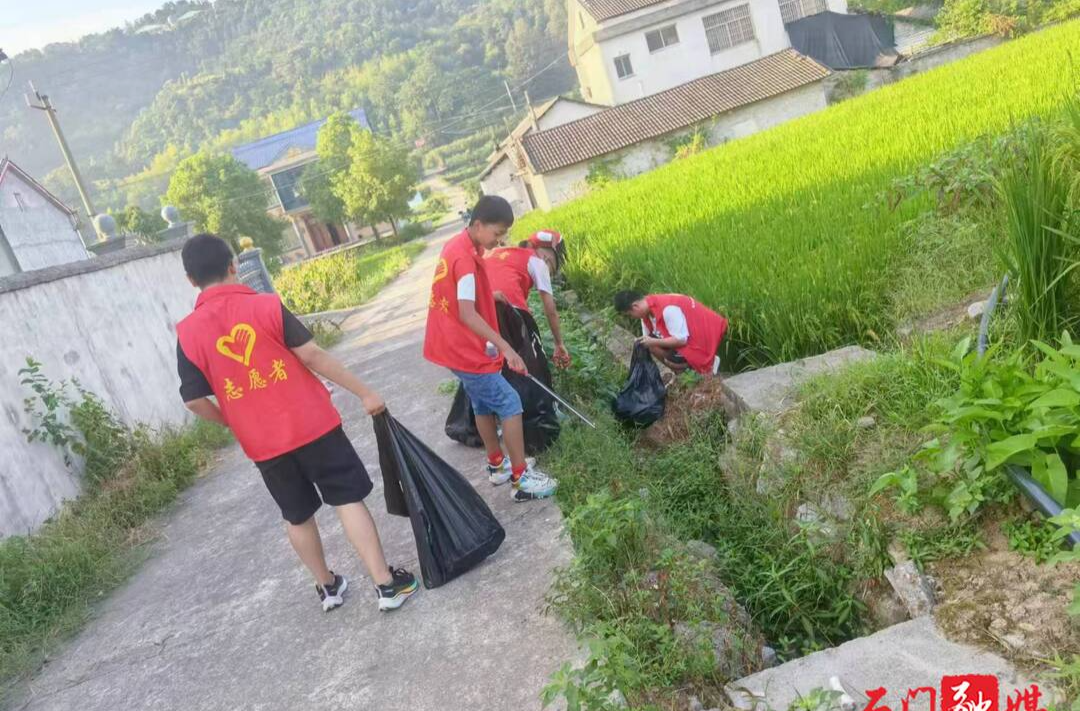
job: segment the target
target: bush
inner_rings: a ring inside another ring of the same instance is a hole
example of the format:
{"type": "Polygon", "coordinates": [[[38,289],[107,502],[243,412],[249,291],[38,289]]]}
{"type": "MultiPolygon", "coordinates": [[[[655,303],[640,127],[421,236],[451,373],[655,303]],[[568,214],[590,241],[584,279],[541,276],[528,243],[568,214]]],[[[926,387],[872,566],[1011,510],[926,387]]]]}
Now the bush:
{"type": "Polygon", "coordinates": [[[289,308],[299,314],[305,314],[358,306],[372,297],[387,283],[407,268],[415,256],[425,248],[423,244],[414,242],[402,244],[390,240],[382,243],[356,248],[324,257],[318,257],[284,269],[274,280],[275,288],[289,308]]]}

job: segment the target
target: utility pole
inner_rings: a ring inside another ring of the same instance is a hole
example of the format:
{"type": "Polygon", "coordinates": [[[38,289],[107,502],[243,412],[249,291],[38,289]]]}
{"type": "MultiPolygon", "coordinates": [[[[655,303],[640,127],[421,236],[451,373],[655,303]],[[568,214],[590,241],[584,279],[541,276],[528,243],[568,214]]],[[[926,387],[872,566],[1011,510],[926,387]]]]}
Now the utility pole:
{"type": "Polygon", "coordinates": [[[516,103],[513,96],[508,83],[505,79],[504,81],[504,85],[511,102],[512,108],[516,115],[517,110],[516,103]]]}
{"type": "Polygon", "coordinates": [[[97,213],[93,206],[76,163],[63,133],[56,115],[56,111],[48,96],[37,91],[32,82],[30,82],[30,89],[38,103],[36,105],[32,100],[30,94],[25,95],[26,103],[30,108],[44,111],[57,140],[61,151],[83,203],[91,225],[96,230],[94,219],[97,213]]]}
{"type": "Polygon", "coordinates": [[[525,90],[524,95],[528,114],[533,131],[539,131],[538,121],[527,90],[525,90]]]}

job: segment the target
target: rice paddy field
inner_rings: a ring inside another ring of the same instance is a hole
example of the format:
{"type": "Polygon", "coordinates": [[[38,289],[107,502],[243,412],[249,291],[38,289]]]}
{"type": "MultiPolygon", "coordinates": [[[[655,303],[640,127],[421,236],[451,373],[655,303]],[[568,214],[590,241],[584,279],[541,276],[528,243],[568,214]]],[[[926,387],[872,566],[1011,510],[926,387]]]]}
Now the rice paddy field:
{"type": "Polygon", "coordinates": [[[531,213],[513,228],[518,238],[540,228],[555,228],[567,235],[570,257],[566,270],[572,285],[593,305],[606,305],[617,288],[685,292],[732,318],[728,365],[743,367],[787,360],[866,340],[891,330],[888,302],[891,269],[905,248],[900,226],[929,207],[928,201],[906,200],[894,211],[883,198],[896,179],[910,174],[943,153],[980,136],[1004,133],[1019,121],[1054,112],[1080,84],[1080,22],[1072,20],[946,66],[910,78],[764,132],[732,142],[633,179],[621,181],[547,213],[531,213]]]}

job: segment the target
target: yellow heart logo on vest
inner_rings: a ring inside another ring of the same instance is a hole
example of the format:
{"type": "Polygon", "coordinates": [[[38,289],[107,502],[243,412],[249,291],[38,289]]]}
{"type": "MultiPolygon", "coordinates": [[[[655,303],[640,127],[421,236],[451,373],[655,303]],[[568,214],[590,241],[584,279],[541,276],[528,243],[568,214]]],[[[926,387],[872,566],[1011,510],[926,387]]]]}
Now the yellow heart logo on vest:
{"type": "Polygon", "coordinates": [[[433,284],[438,282],[447,277],[449,272],[449,268],[447,260],[444,258],[440,258],[433,281],[433,284]]]}
{"type": "Polygon", "coordinates": [[[256,333],[251,325],[244,323],[234,325],[229,335],[220,337],[216,343],[217,352],[246,366],[250,365],[250,361],[256,339],[256,333]],[[242,348],[242,353],[233,350],[234,345],[242,348]]]}

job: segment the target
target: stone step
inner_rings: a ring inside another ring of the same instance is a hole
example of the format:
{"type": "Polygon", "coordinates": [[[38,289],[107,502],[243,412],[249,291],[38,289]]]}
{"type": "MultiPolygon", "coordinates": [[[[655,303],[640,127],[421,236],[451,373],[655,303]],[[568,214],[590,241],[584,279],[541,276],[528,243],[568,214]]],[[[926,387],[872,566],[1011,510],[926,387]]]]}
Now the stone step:
{"type": "Polygon", "coordinates": [[[875,357],[876,353],[858,346],[849,346],[816,356],[743,373],[725,379],[723,384],[725,404],[728,417],[733,419],[748,413],[781,414],[794,405],[799,386],[815,376],[840,370],[853,363],[869,360],[875,357]]]}
{"type": "MultiPolygon", "coordinates": [[[[1021,675],[1012,664],[997,655],[950,641],[938,629],[930,616],[898,624],[884,630],[749,676],[729,684],[726,690],[735,707],[747,711],[785,710],[798,699],[816,689],[831,690],[831,679],[838,678],[847,693],[853,700],[856,711],[865,708],[868,702],[867,691],[884,687],[888,694],[877,705],[898,711],[908,690],[929,686],[940,690],[943,675],[993,675],[998,677],[1002,709],[1005,697],[1012,697],[1016,689],[1028,688],[1032,682],[1021,675]]],[[[921,711],[931,708],[926,694],[910,704],[911,711],[921,711]]]]}

